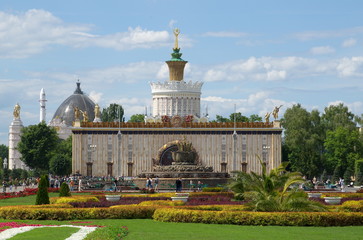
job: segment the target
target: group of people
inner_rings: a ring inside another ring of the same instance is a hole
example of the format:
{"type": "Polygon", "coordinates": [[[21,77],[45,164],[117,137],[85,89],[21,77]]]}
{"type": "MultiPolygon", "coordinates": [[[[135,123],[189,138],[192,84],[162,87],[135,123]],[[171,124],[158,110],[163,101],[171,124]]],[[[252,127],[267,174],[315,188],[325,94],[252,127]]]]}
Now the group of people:
{"type": "Polygon", "coordinates": [[[158,192],[159,190],[159,179],[157,175],[154,179],[150,178],[147,178],[146,183],[146,188],[149,190],[154,189],[155,192],[158,192]]]}

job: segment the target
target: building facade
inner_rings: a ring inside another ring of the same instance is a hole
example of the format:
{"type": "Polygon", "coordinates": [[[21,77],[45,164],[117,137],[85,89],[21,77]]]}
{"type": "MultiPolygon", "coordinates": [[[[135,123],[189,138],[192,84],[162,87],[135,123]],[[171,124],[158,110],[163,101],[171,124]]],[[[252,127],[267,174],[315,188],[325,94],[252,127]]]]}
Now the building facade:
{"type": "Polygon", "coordinates": [[[261,172],[261,160],[268,170],[278,167],[281,162],[281,138],[282,130],[276,116],[274,122],[270,123],[267,116],[265,122],[249,123],[224,123],[208,122],[208,117],[200,115],[200,103],[202,82],[184,82],[184,68],[187,62],[182,59],[178,42],[179,30],[173,32],[176,37],[171,60],[165,62],[169,68],[169,80],[162,83],[151,83],[153,110],[152,116],[146,117],[144,123],[116,123],[76,121],[72,130],[73,140],[72,172],[81,174],[85,176],[127,176],[134,177],[153,170],[153,165],[171,165],[173,161],[171,152],[177,150],[177,142],[183,139],[191,142],[197,153],[199,163],[204,166],[213,167],[214,172],[223,172],[230,173],[234,171],[255,172],[261,172]]]}

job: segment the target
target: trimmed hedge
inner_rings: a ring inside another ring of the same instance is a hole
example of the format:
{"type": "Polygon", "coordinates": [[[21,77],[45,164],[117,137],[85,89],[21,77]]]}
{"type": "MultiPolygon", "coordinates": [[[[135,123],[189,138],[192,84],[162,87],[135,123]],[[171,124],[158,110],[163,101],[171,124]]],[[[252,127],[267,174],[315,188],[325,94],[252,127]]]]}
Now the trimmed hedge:
{"type": "Polygon", "coordinates": [[[349,213],[341,212],[337,213],[321,212],[255,212],[233,211],[204,211],[196,210],[174,209],[167,208],[169,209],[158,208],[153,215],[154,220],[165,222],[203,223],[210,224],[223,224],[246,225],[259,225],[298,226],[342,226],[363,225],[363,214],[359,213],[349,213]]]}
{"type": "Polygon", "coordinates": [[[185,202],[183,201],[179,201],[163,200],[157,200],[153,201],[144,201],[138,204],[140,206],[181,206],[185,205],[185,202]]]}
{"type": "Polygon", "coordinates": [[[34,220],[60,220],[91,219],[151,219],[156,208],[154,207],[130,206],[124,206],[126,207],[110,208],[34,208],[12,207],[6,207],[0,208],[0,218],[7,219],[34,220]]]}
{"type": "Polygon", "coordinates": [[[339,211],[352,212],[363,212],[363,200],[359,200],[361,201],[347,201],[345,202],[340,206],[338,208],[339,211]]]}
{"type": "Polygon", "coordinates": [[[72,203],[85,202],[99,202],[99,200],[97,197],[93,196],[74,196],[72,197],[57,197],[51,198],[51,203],[54,204],[72,203]]]}

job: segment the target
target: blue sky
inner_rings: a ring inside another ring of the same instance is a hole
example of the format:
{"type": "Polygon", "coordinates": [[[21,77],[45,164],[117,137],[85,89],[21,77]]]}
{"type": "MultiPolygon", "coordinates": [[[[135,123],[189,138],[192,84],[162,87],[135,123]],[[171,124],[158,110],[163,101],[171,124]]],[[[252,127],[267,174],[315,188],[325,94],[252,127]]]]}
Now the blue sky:
{"type": "Polygon", "coordinates": [[[203,81],[201,109],[207,106],[212,120],[216,114],[226,116],[234,111],[234,105],[244,115],[258,114],[263,116],[277,105],[283,104],[280,116],[295,103],[300,103],[308,110],[317,109],[322,112],[326,106],[343,102],[355,114],[363,114],[362,90],[363,86],[363,1],[266,1],[197,1],[193,0],[175,1],[148,0],[142,1],[121,1],[117,0],[99,1],[51,1],[39,0],[25,1],[1,0],[0,7],[0,144],[8,144],[8,128],[12,120],[12,109],[17,102],[22,106],[21,116],[24,125],[36,124],[39,120],[39,92],[43,87],[47,95],[47,122],[51,119],[58,106],[74,91],[76,79],[80,78],[82,90],[103,108],[114,102],[124,105],[126,120],[133,114],[144,113],[145,106],[151,106],[151,93],[149,82],[164,81],[168,78],[167,65],[163,62],[170,59],[174,38],[171,30],[177,26],[181,31],[179,44],[185,60],[190,61],[186,67],[185,80],[203,81]]]}

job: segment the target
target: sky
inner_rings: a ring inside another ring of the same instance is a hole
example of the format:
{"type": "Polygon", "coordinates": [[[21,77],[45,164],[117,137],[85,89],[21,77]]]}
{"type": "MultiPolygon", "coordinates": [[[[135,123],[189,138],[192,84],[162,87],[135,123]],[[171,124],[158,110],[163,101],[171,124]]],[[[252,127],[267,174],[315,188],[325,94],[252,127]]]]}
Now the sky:
{"type": "Polygon", "coordinates": [[[308,110],[317,109],[321,112],[329,105],[344,103],[354,114],[361,115],[363,111],[363,1],[306,0],[302,1],[237,0],[233,1],[193,0],[176,1],[164,0],[122,1],[118,0],[92,1],[0,0],[0,144],[8,145],[8,130],[13,118],[12,111],[17,102],[21,107],[21,116],[24,126],[39,123],[39,93],[43,87],[47,96],[47,123],[51,120],[56,109],[75,90],[77,78],[81,81],[81,89],[103,108],[112,103],[119,103],[124,107],[126,120],[132,115],[142,113],[151,106],[151,95],[150,82],[168,81],[168,71],[165,61],[169,60],[174,44],[173,28],[180,28],[179,43],[183,59],[188,61],[185,71],[184,81],[203,81],[201,108],[204,115],[206,107],[212,121],[217,114],[227,117],[236,110],[246,116],[253,114],[263,116],[276,106],[283,105],[279,112],[280,118],[286,109],[298,103],[308,110]]]}

